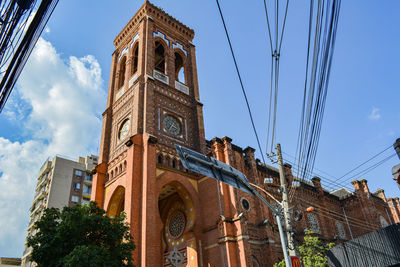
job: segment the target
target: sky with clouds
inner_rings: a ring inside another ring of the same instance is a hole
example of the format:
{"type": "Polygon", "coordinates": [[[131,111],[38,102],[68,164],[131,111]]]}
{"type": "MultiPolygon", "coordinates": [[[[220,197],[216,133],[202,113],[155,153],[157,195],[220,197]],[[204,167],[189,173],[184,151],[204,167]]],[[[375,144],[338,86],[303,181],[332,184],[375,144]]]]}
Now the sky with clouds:
{"type": "MultiPolygon", "coordinates": [[[[59,154],[72,158],[89,154],[97,154],[101,127],[101,115],[105,108],[106,96],[114,38],[141,5],[142,1],[125,0],[113,1],[88,1],[68,0],[59,3],[28,61],[0,117],[0,247],[0,256],[21,257],[29,218],[29,208],[32,203],[37,173],[40,167],[47,158],[59,154]]],[[[324,120],[316,162],[320,177],[338,178],[359,164],[391,145],[400,135],[399,123],[400,119],[398,77],[400,35],[394,25],[400,25],[400,18],[396,12],[400,7],[400,2],[393,0],[379,2],[367,0],[361,4],[343,0],[324,120]]],[[[193,42],[196,47],[201,100],[204,105],[206,138],[228,136],[232,138],[234,143],[242,147],[257,147],[216,6],[214,1],[200,1],[158,0],[153,2],[194,30],[196,34],[193,42]]],[[[221,4],[261,140],[265,140],[266,134],[269,74],[269,59],[265,18],[262,1],[243,4],[240,0],[224,1],[220,0],[221,4]]],[[[300,1],[291,1],[281,55],[280,88],[278,104],[277,138],[281,144],[287,160],[295,154],[304,79],[308,10],[300,1]]],[[[388,197],[398,196],[399,192],[391,178],[391,167],[400,161],[394,157],[362,177],[347,176],[342,178],[349,187],[351,179],[364,178],[368,180],[371,191],[384,188],[388,197]]],[[[395,152],[390,149],[380,156],[385,157],[395,152]]]]}
{"type": "Polygon", "coordinates": [[[92,153],[97,154],[96,150],[101,123],[102,106],[97,104],[105,101],[104,82],[101,75],[101,69],[98,62],[93,56],[89,55],[79,58],[72,56],[63,59],[53,45],[43,38],[39,39],[21,76],[15,90],[9,100],[2,116],[17,127],[20,135],[24,136],[23,141],[9,139],[0,136],[0,169],[1,173],[0,186],[3,190],[0,196],[0,229],[0,235],[2,256],[20,256],[20,251],[26,232],[28,210],[32,201],[36,182],[34,178],[43,162],[49,157],[59,154],[71,157],[77,157],[83,153],[92,153]]]}

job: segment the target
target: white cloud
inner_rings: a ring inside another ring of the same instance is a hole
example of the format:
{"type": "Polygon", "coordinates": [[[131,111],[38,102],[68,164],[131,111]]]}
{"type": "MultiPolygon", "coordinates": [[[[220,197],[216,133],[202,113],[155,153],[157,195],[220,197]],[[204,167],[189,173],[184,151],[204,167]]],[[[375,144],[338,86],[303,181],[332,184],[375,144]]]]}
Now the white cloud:
{"type": "Polygon", "coordinates": [[[371,120],[379,120],[381,118],[380,109],[375,107],[372,107],[372,109],[370,115],[367,117],[371,120]]]}
{"type": "Polygon", "coordinates": [[[59,154],[75,157],[96,152],[102,122],[99,118],[105,104],[105,95],[100,65],[94,57],[89,55],[82,58],[72,56],[65,62],[50,43],[40,37],[19,79],[16,95],[20,97],[20,103],[16,100],[13,106],[21,108],[13,110],[8,109],[8,119],[24,119],[24,125],[31,137],[27,142],[14,142],[1,137],[0,131],[0,187],[3,191],[0,195],[0,248],[1,256],[21,257],[26,235],[26,230],[29,218],[29,208],[32,203],[37,174],[41,165],[47,157],[59,154]],[[22,103],[29,103],[29,108],[19,107],[22,103]]]}

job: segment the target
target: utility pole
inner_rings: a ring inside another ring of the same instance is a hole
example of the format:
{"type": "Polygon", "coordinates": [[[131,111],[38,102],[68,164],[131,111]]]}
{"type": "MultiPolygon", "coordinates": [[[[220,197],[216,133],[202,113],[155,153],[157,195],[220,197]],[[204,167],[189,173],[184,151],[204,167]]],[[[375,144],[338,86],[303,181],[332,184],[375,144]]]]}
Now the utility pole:
{"type": "Polygon", "coordinates": [[[281,186],[282,200],[282,204],[284,219],[286,227],[286,231],[288,244],[289,254],[291,256],[297,256],[297,252],[295,246],[294,238],[292,234],[293,232],[290,213],[289,210],[289,202],[288,193],[286,185],[286,180],[285,178],[283,162],[281,148],[280,144],[278,143],[276,149],[277,147],[277,156],[279,167],[280,182],[281,186]]]}

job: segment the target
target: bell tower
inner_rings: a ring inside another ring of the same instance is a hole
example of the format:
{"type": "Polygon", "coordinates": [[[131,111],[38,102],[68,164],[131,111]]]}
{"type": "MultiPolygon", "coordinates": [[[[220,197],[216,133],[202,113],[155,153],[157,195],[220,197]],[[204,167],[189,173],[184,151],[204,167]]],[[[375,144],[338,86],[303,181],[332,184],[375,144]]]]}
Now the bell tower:
{"type": "Polygon", "coordinates": [[[201,152],[205,151],[204,125],[197,78],[195,47],[193,43],[194,31],[149,2],[145,2],[114,40],[115,49],[112,59],[106,110],[103,114],[103,122],[99,160],[94,177],[92,199],[105,209],[110,217],[125,211],[136,246],[134,256],[135,266],[179,266],[185,263],[189,266],[198,266],[198,237],[201,233],[199,221],[200,213],[196,175],[185,173],[173,145],[179,144],[201,152]]]}

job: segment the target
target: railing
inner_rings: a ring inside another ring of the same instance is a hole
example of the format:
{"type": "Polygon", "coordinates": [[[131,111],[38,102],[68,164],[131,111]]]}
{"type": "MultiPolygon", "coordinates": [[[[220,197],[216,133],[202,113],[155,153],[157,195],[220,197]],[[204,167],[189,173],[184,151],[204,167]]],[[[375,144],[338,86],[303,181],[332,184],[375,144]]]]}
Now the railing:
{"type": "Polygon", "coordinates": [[[163,73],[158,71],[154,69],[153,73],[153,77],[158,80],[166,84],[169,84],[169,77],[163,73]]]}
{"type": "Polygon", "coordinates": [[[93,180],[92,176],[86,175],[85,174],[84,183],[88,184],[92,184],[92,178],[93,180]]]}
{"type": "Polygon", "coordinates": [[[187,86],[184,84],[178,81],[175,81],[175,88],[180,91],[186,94],[189,94],[189,90],[188,86],[187,86]]]}

